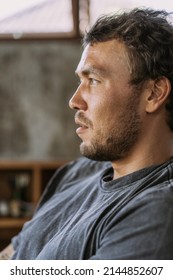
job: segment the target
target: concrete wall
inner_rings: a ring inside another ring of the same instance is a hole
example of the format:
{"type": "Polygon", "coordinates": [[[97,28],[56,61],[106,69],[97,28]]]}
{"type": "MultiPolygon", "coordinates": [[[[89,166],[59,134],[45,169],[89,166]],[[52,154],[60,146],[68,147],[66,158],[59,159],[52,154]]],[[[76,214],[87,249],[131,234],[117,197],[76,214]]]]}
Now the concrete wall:
{"type": "Polygon", "coordinates": [[[82,51],[80,42],[65,41],[25,42],[0,42],[0,160],[5,159],[29,159],[33,160],[52,159],[66,159],[73,158],[79,155],[79,140],[75,133],[74,112],[68,106],[68,102],[78,84],[74,72],[82,51]]]}

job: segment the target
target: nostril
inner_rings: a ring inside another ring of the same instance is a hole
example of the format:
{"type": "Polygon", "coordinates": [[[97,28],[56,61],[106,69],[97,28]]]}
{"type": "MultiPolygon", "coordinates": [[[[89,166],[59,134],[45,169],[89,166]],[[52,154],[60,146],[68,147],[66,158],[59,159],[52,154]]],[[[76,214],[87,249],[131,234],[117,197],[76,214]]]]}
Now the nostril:
{"type": "Polygon", "coordinates": [[[69,106],[71,109],[80,110],[86,110],[87,108],[87,104],[83,97],[82,98],[81,92],[80,92],[77,90],[74,95],[73,95],[69,101],[69,106]]]}
{"type": "Polygon", "coordinates": [[[85,86],[84,87],[84,83],[80,83],[80,84],[73,95],[69,101],[69,105],[71,109],[80,110],[87,110],[87,104],[86,100],[87,96],[87,90],[85,86]]]}

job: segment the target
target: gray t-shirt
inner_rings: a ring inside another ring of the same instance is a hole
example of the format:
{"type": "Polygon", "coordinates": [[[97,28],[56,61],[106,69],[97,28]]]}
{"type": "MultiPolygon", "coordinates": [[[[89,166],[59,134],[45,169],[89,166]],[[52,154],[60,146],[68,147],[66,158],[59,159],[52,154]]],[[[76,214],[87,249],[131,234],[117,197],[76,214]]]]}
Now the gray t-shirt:
{"type": "Polygon", "coordinates": [[[110,163],[92,161],[84,158],[80,158],[57,171],[47,187],[43,195],[35,213],[31,221],[27,222],[18,236],[14,237],[12,241],[15,251],[12,259],[59,259],[61,260],[96,259],[173,259],[173,159],[161,165],[153,166],[140,170],[128,175],[112,181],[113,172],[110,163]]]}

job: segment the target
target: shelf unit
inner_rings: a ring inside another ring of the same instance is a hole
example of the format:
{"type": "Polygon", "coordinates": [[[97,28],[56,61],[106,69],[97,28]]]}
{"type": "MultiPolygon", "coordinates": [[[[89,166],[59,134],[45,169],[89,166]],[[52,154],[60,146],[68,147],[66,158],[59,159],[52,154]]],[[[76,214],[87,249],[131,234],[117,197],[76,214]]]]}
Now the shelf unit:
{"type": "MultiPolygon", "coordinates": [[[[16,178],[27,174],[28,178],[29,178],[27,186],[25,190],[25,199],[29,205],[30,204],[35,207],[38,201],[48,182],[54,173],[56,169],[57,169],[66,163],[68,161],[0,161],[0,202],[3,201],[10,202],[13,196],[13,188],[10,186],[11,178],[16,178]]],[[[15,217],[8,215],[7,216],[3,215],[4,216],[0,215],[0,250],[2,250],[5,246],[9,244],[11,237],[18,233],[22,227],[25,222],[31,218],[31,213],[30,215],[15,217]]]]}

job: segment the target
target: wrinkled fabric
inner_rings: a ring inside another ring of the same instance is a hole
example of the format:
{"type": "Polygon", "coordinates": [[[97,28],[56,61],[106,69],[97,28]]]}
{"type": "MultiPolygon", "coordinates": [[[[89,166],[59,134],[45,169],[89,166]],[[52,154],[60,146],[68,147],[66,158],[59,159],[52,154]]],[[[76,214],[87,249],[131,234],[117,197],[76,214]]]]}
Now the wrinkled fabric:
{"type": "Polygon", "coordinates": [[[27,222],[20,233],[12,239],[15,252],[12,259],[64,260],[100,259],[111,259],[115,260],[132,259],[173,259],[173,159],[161,165],[153,166],[140,170],[112,181],[113,171],[110,163],[92,161],[85,158],[81,158],[76,161],[70,163],[57,171],[44,192],[33,217],[31,221],[27,222]]]}

